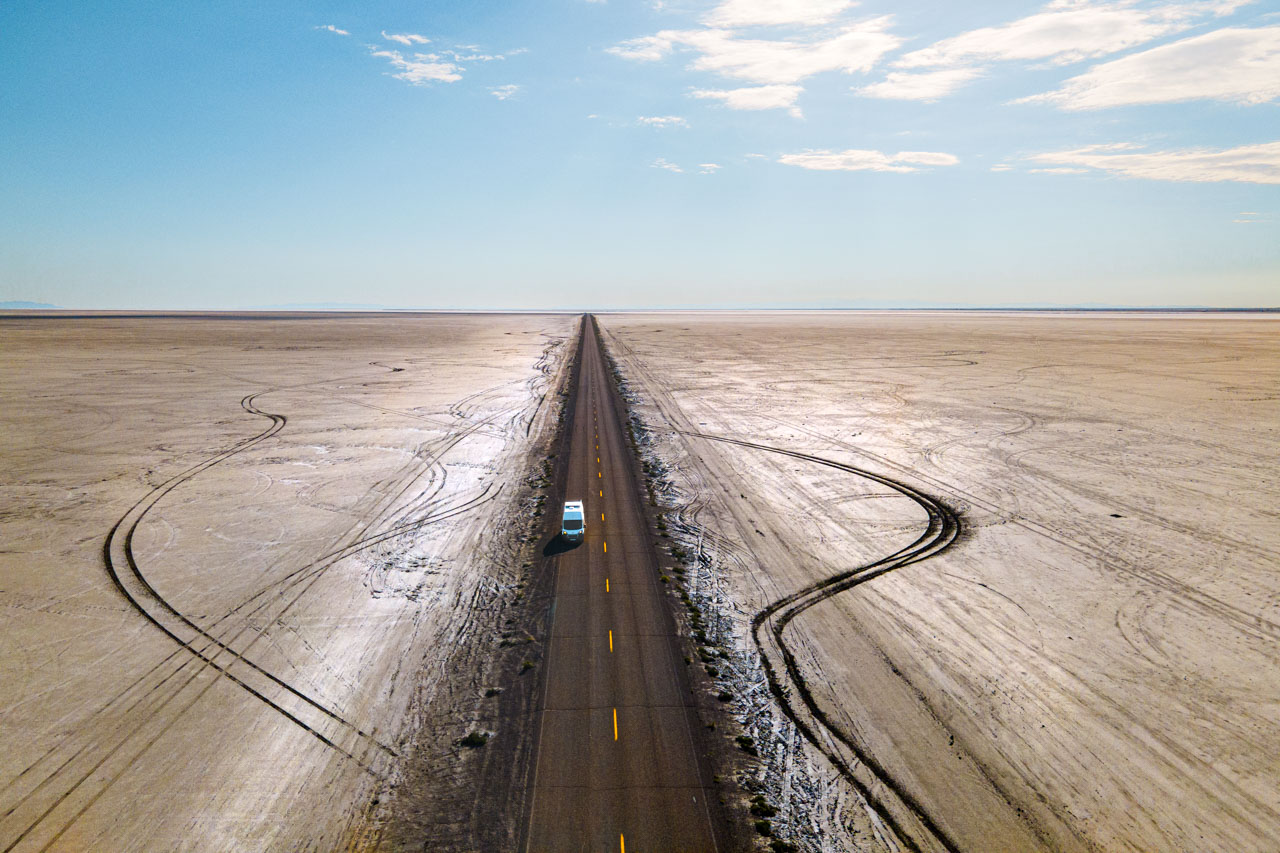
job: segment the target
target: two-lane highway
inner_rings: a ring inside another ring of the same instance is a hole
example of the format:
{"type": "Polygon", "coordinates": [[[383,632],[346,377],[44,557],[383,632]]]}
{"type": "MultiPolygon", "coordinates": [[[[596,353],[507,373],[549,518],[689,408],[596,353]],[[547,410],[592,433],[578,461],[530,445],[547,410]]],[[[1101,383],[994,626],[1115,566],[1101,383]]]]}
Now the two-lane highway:
{"type": "Polygon", "coordinates": [[[614,408],[609,377],[594,322],[589,316],[585,323],[565,499],[584,501],[586,532],[584,542],[558,556],[556,587],[546,656],[531,807],[524,848],[528,851],[713,851],[717,849],[704,768],[700,767],[690,697],[681,677],[682,659],[656,571],[656,556],[649,540],[623,429],[614,408]]]}

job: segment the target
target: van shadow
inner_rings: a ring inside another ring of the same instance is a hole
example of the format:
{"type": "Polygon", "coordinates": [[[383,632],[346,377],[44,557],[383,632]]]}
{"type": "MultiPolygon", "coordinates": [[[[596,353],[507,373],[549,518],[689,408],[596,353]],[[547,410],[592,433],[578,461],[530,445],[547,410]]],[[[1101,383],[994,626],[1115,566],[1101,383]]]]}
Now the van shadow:
{"type": "Polygon", "coordinates": [[[562,536],[556,535],[545,545],[542,551],[544,557],[551,557],[574,549],[580,546],[581,542],[570,542],[562,536]]]}

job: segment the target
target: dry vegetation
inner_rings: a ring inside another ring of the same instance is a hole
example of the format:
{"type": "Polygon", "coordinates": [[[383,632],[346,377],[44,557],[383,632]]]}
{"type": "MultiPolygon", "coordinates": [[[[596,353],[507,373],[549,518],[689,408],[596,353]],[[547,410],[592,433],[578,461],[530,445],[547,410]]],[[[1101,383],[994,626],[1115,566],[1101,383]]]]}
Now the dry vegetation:
{"type": "Polygon", "coordinates": [[[702,558],[691,579],[709,608],[730,618],[740,661],[732,705],[762,748],[758,785],[782,804],[778,826],[811,849],[893,849],[907,836],[926,850],[1266,850],[1280,837],[1280,552],[1278,434],[1280,418],[1280,321],[1261,317],[888,314],[617,315],[600,318],[609,345],[638,402],[671,489],[673,531],[702,558]],[[765,699],[758,653],[773,667],[809,743],[765,699]],[[940,545],[915,562],[875,564],[925,535],[940,545]],[[961,536],[948,544],[937,514],[955,512],[961,536]],[[788,622],[766,607],[800,590],[788,622]]]}

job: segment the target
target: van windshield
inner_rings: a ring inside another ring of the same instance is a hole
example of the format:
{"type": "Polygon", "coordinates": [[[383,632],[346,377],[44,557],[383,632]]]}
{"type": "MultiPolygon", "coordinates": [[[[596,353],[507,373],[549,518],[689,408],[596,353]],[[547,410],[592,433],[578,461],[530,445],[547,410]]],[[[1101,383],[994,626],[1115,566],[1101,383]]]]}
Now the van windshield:
{"type": "Polygon", "coordinates": [[[565,519],[563,525],[564,529],[568,531],[575,531],[583,529],[583,521],[580,519],[565,519]]]}

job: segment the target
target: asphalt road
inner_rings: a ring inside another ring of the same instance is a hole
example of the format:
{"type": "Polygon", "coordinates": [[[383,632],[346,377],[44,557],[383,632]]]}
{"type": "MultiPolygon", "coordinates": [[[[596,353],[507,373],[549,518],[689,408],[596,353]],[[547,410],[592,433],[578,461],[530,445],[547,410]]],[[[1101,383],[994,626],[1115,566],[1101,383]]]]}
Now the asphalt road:
{"type": "Polygon", "coordinates": [[[587,526],[584,542],[558,555],[556,584],[540,707],[530,820],[525,837],[526,851],[715,851],[718,845],[706,796],[712,795],[697,757],[695,723],[681,670],[684,665],[657,573],[657,558],[647,533],[624,430],[612,404],[612,388],[593,321],[586,319],[571,441],[566,500],[583,499],[587,526]]]}

